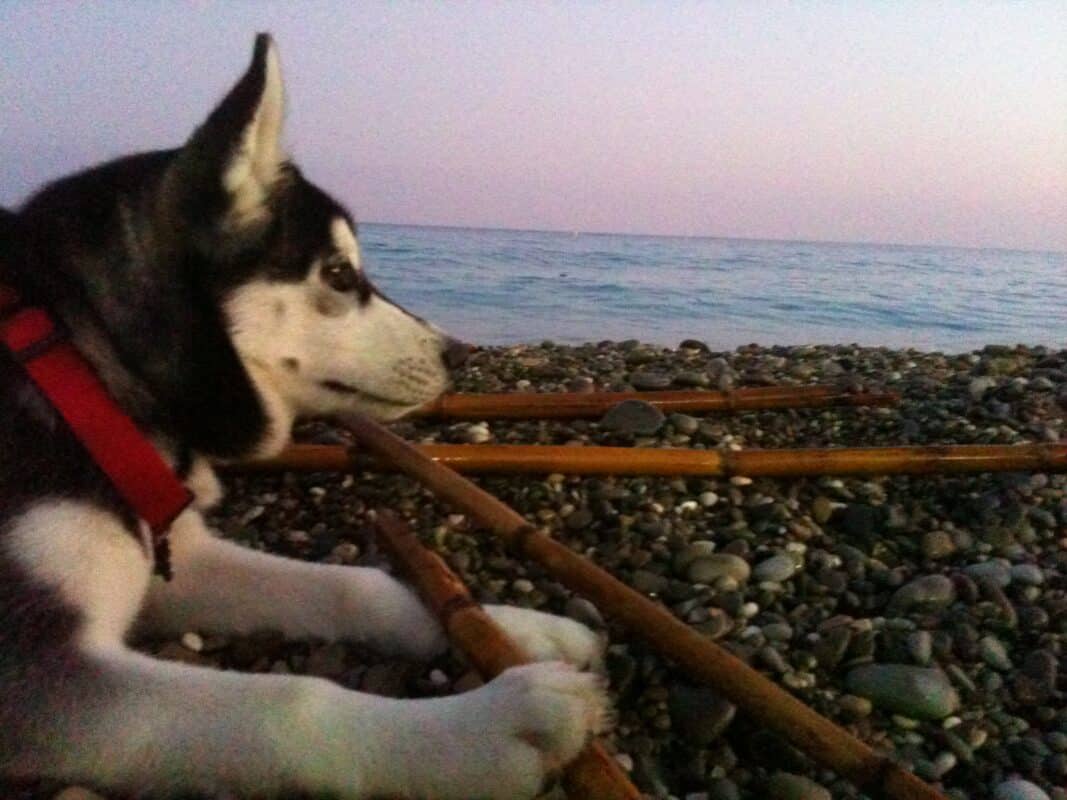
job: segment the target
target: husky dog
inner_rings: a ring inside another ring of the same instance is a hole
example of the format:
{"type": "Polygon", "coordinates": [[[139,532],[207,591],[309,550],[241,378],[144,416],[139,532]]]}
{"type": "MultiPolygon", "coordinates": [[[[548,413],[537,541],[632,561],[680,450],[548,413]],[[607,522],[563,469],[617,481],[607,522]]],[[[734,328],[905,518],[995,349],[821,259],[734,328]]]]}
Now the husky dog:
{"type": "Polygon", "coordinates": [[[136,421],[197,497],[170,529],[174,580],[155,578],[144,529],[11,356],[0,346],[0,775],[12,778],[49,777],[133,795],[319,793],[342,797],[521,798],[535,796],[549,772],[575,755],[608,716],[600,678],[577,670],[600,658],[600,640],[582,625],[548,614],[493,606],[486,609],[541,663],[508,671],[482,687],[454,697],[403,701],[357,693],[309,676],[238,674],[155,660],[128,648],[123,639],[136,626],[168,636],[191,630],[238,634],[269,627],[291,636],[354,641],[404,656],[428,660],[447,648],[442,631],[408,588],[379,570],[306,563],[251,551],[212,536],[200,513],[221,496],[210,463],[273,454],[288,441],[294,417],[358,410],[392,420],[439,395],[465,348],[379,294],[362,270],[356,227],[346,210],[289,164],[282,150],[283,88],[276,48],[268,35],[258,36],[249,69],[182,148],[127,157],[51,184],[14,213],[0,213],[0,280],[58,317],[120,406],[136,421]]]}

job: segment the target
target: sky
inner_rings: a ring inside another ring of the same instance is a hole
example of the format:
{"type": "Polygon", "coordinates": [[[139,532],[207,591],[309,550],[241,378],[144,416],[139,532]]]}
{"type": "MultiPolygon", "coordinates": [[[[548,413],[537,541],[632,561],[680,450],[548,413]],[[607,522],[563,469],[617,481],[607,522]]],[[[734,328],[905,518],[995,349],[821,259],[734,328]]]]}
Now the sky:
{"type": "Polygon", "coordinates": [[[0,4],[0,204],[16,205],[43,182],[90,164],[131,152],[179,145],[247,66],[255,31],[270,30],[279,44],[288,95],[287,140],[290,153],[310,177],[348,205],[361,220],[439,225],[1067,250],[1067,2],[980,2],[538,2],[64,3],[3,0],[0,4]]]}

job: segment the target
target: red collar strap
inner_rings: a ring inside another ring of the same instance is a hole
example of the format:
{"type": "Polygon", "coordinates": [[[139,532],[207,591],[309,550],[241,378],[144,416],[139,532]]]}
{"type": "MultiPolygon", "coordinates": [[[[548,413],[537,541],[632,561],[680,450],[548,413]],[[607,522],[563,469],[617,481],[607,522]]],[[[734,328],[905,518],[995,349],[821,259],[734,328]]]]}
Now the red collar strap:
{"type": "Polygon", "coordinates": [[[192,495],[148,439],[114,401],[90,365],[69,341],[61,328],[43,308],[22,305],[18,293],[0,284],[0,339],[63,419],[126,503],[151,529],[156,572],[169,581],[171,574],[167,533],[172,522],[192,501],[192,495]]]}

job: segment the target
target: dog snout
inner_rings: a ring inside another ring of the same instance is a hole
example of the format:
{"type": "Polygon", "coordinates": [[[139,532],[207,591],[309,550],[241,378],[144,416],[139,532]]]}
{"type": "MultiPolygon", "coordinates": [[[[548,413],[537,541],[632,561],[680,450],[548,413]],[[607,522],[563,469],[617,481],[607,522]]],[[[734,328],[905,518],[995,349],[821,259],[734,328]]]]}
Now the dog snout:
{"type": "Polygon", "coordinates": [[[445,340],[442,352],[442,359],[447,369],[452,370],[459,369],[468,359],[472,351],[471,345],[461,341],[448,337],[445,340]]]}

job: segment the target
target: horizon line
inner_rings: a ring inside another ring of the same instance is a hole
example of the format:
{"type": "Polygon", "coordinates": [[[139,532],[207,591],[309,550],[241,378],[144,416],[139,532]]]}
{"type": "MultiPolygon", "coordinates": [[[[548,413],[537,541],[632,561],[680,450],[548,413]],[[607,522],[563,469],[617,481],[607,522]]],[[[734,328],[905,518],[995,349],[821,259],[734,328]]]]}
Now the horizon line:
{"type": "Polygon", "coordinates": [[[591,230],[573,230],[546,228],[519,228],[506,226],[451,224],[408,222],[396,222],[380,220],[360,220],[357,225],[375,225],[391,227],[407,227],[449,230],[484,231],[595,236],[695,239],[791,244],[870,246],[909,248],[921,248],[1004,252],[1067,256],[1067,249],[995,246],[982,246],[936,243],[917,243],[870,241],[854,241],[827,239],[801,239],[703,234],[677,234],[591,230]]]}

